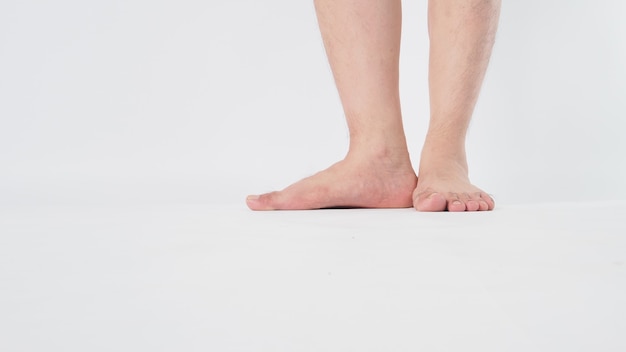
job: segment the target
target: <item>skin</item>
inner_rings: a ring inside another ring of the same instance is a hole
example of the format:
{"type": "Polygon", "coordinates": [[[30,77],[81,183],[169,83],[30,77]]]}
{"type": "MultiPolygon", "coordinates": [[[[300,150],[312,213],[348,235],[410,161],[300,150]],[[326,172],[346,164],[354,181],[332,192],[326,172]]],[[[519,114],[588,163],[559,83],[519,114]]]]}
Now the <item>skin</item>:
{"type": "Polygon", "coordinates": [[[402,12],[400,0],[314,0],[320,29],[350,133],[349,149],[345,158],[327,169],[293,184],[282,191],[248,196],[247,204],[251,210],[299,210],[335,207],[395,208],[415,207],[418,211],[485,211],[494,209],[495,203],[489,195],[472,184],[469,179],[465,148],[465,138],[489,60],[495,37],[500,9],[500,0],[430,0],[428,14],[430,43],[429,84],[431,113],[428,133],[421,154],[418,180],[410,161],[402,120],[399,95],[399,60],[402,12]]]}

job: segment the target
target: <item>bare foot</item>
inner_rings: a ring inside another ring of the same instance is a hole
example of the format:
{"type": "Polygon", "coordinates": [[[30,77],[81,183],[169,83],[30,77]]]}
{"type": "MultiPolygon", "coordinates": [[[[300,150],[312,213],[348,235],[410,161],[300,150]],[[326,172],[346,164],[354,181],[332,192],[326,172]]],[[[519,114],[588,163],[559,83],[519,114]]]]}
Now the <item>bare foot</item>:
{"type": "Polygon", "coordinates": [[[415,188],[417,180],[407,155],[401,162],[392,161],[388,158],[366,158],[348,157],[325,170],[298,182],[281,191],[264,194],[248,196],[247,201],[248,207],[253,210],[301,210],[339,207],[370,208],[407,208],[412,206],[411,192],[415,188]]]}
{"type": "Polygon", "coordinates": [[[419,178],[416,189],[413,193],[413,199],[414,207],[419,211],[450,211],[454,212],[467,211],[482,211],[493,210],[495,206],[493,198],[483,191],[470,183],[468,176],[468,169],[464,154],[450,155],[441,155],[445,153],[430,152],[425,147],[420,165],[419,178]]]}

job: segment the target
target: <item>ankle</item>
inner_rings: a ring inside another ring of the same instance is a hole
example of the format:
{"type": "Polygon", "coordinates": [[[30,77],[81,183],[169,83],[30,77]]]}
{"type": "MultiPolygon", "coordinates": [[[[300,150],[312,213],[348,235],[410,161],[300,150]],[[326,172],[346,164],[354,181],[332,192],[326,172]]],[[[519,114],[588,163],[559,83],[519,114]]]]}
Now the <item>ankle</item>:
{"type": "Polygon", "coordinates": [[[411,164],[407,146],[406,145],[394,146],[374,143],[364,144],[366,143],[360,144],[351,143],[346,159],[349,160],[354,160],[361,163],[365,162],[388,167],[399,168],[412,168],[411,164]]]}
{"type": "Polygon", "coordinates": [[[466,161],[465,136],[452,136],[444,134],[437,134],[429,131],[427,135],[423,146],[422,153],[422,157],[435,156],[440,158],[455,159],[466,161]]]}
{"type": "Polygon", "coordinates": [[[468,165],[464,156],[463,157],[456,155],[451,156],[449,155],[428,155],[423,153],[420,162],[418,174],[420,178],[448,179],[453,178],[461,178],[469,180],[469,172],[468,165]]]}
{"type": "Polygon", "coordinates": [[[424,145],[421,155],[420,164],[420,174],[448,172],[458,174],[468,174],[468,164],[464,144],[455,142],[451,142],[432,140],[427,140],[424,145]]]}

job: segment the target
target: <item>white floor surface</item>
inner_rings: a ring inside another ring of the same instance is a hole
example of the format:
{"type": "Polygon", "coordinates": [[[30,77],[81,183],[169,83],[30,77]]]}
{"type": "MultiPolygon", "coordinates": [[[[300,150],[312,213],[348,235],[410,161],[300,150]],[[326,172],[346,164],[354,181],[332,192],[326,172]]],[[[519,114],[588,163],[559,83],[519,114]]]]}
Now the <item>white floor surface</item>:
{"type": "Polygon", "coordinates": [[[490,213],[418,213],[412,210],[332,210],[252,213],[242,206],[203,205],[66,207],[54,206],[0,208],[0,351],[199,351],[218,352],[241,351],[295,352],[306,351],[502,351],[626,351],[626,202],[502,206],[490,213]]]}

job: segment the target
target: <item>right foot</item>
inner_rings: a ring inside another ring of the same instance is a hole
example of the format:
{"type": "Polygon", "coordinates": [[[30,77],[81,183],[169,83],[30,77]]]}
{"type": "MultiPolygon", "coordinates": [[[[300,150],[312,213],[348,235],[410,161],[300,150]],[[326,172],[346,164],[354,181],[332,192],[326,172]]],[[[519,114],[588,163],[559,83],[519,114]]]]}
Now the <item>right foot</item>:
{"type": "Polygon", "coordinates": [[[402,162],[392,162],[387,158],[353,158],[349,157],[314,175],[295,183],[281,191],[258,195],[248,196],[246,201],[249,208],[253,210],[302,210],[341,207],[358,208],[407,208],[413,205],[411,194],[417,183],[417,179],[407,155],[402,162]]]}

